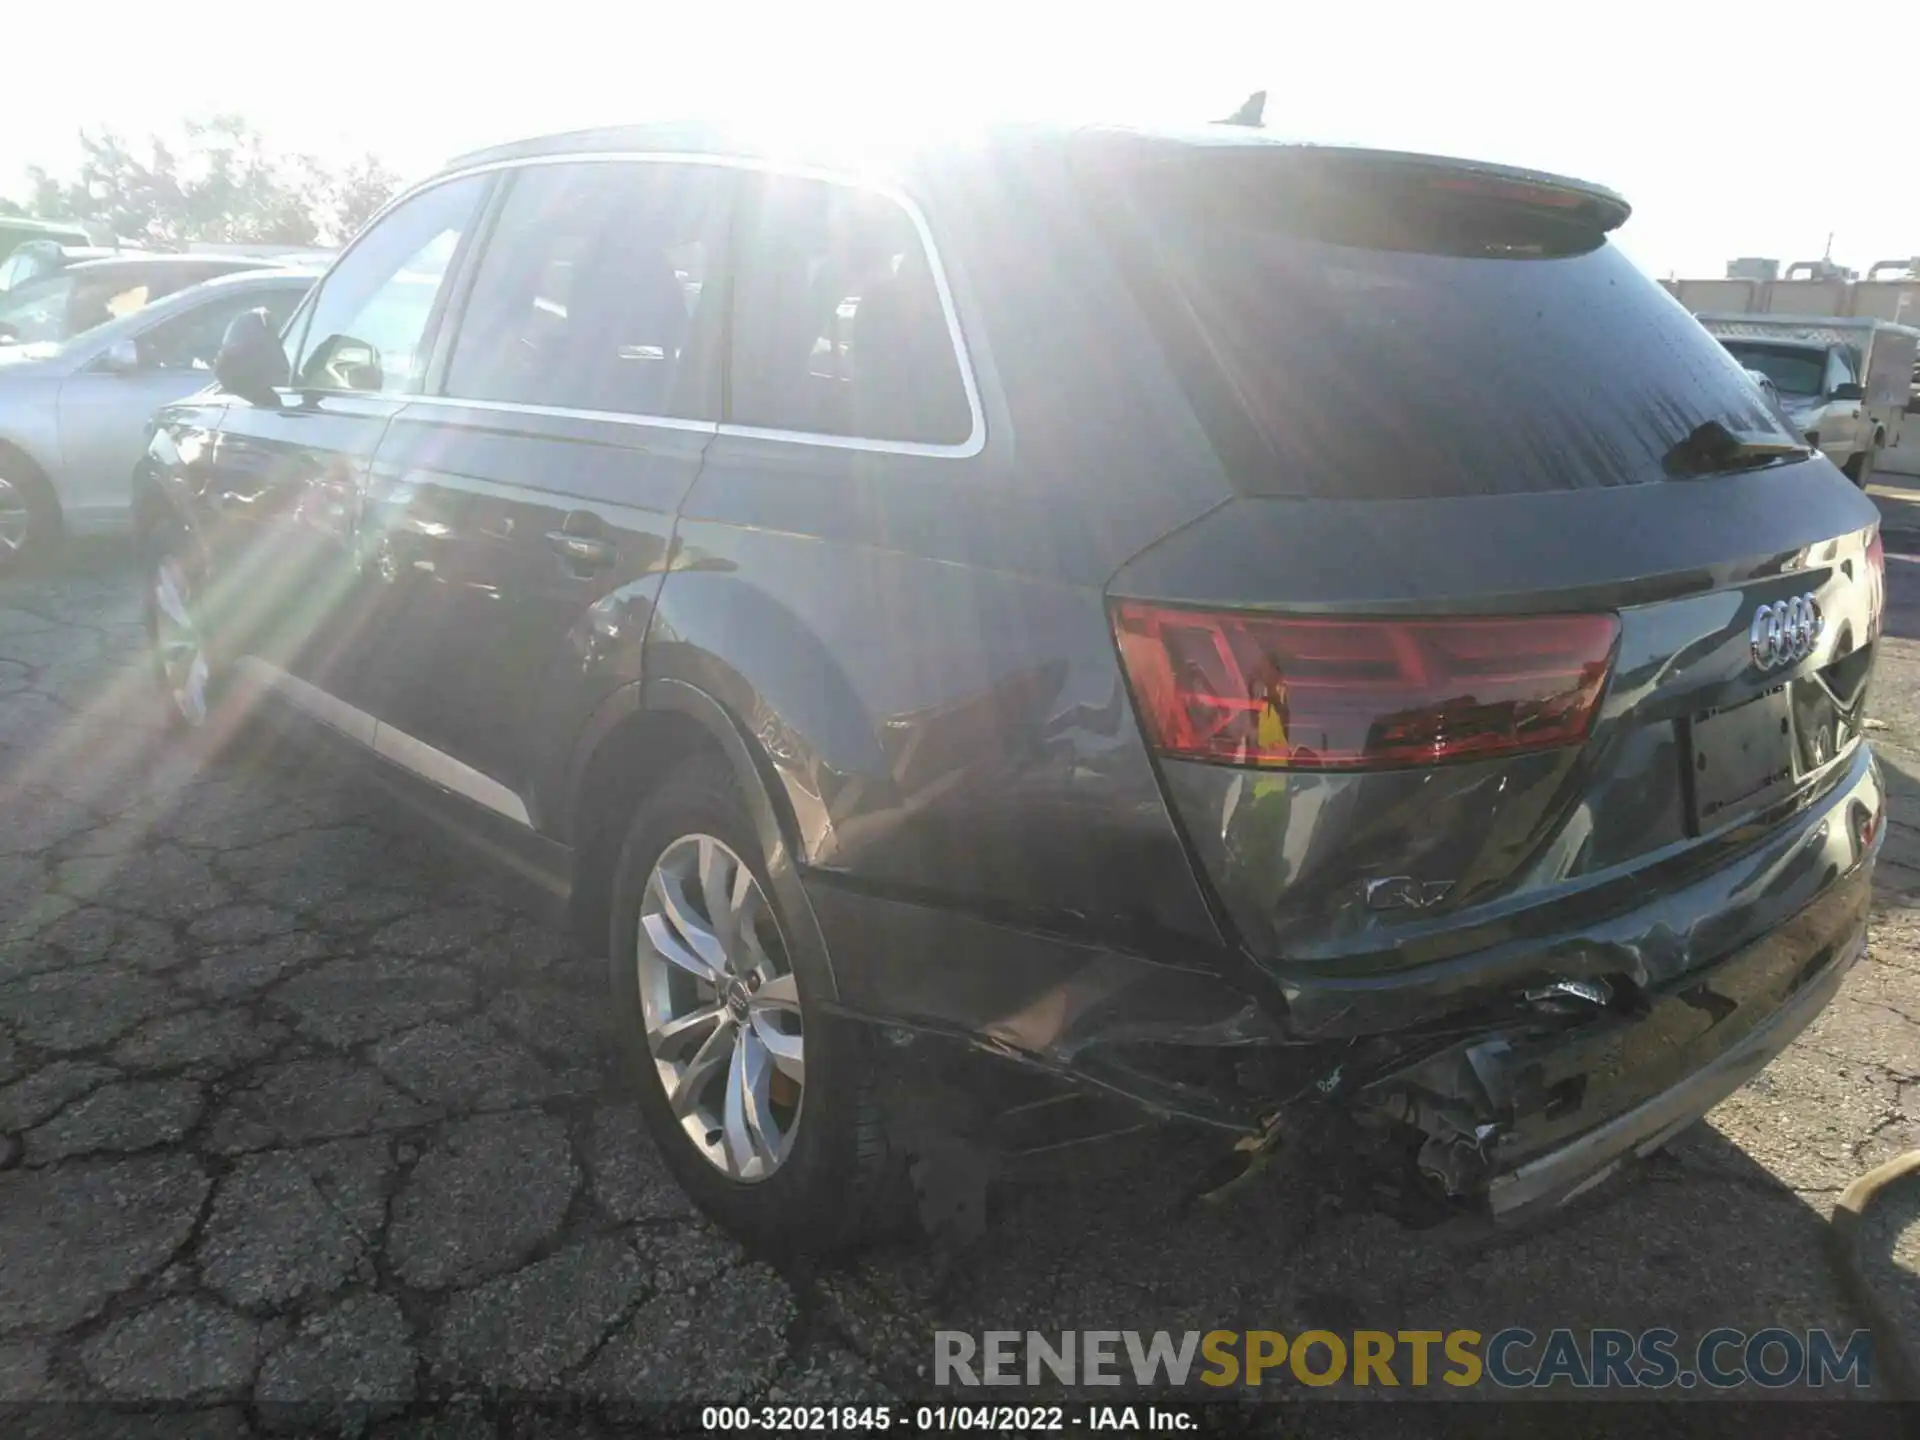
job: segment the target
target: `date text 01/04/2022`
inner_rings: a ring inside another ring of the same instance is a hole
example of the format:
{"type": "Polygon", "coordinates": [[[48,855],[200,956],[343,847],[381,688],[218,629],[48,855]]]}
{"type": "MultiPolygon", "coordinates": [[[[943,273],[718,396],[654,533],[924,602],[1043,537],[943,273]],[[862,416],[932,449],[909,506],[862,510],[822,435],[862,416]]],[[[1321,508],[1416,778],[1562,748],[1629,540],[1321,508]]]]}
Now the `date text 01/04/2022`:
{"type": "Polygon", "coordinates": [[[1058,1405],[940,1405],[781,1406],[703,1406],[700,1425],[710,1431],[789,1433],[848,1431],[882,1432],[896,1429],[913,1432],[1045,1433],[1062,1431],[1069,1425],[1089,1430],[1176,1433],[1198,1429],[1199,1417],[1178,1406],[1102,1405],[1070,1408],[1058,1405]]]}

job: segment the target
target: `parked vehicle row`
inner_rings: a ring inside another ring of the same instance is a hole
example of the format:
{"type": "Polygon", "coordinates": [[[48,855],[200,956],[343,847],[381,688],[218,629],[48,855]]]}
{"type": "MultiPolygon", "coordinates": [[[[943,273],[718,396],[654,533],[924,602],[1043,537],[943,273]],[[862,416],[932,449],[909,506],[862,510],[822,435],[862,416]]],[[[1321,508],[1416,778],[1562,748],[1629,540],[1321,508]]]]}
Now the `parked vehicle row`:
{"type": "Polygon", "coordinates": [[[112,247],[58,244],[50,242],[32,242],[18,246],[0,265],[0,296],[30,282],[54,275],[73,265],[114,257],[119,252],[112,247]]]}
{"type": "Polygon", "coordinates": [[[245,260],[152,256],[83,265],[0,299],[0,322],[32,338],[0,348],[0,571],[47,546],[61,533],[80,535],[127,527],[132,513],[130,476],[146,445],[154,414],[162,404],[207,386],[226,327],[241,312],[262,308],[277,323],[288,318],[320,272],[266,268],[245,260]],[[88,327],[82,321],[111,315],[118,308],[126,313],[88,327]]]}
{"type": "Polygon", "coordinates": [[[217,386],[163,408],[133,483],[156,679],[175,723],[221,737],[267,708],[362,756],[450,831],[542,888],[607,960],[612,1010],[643,1113],[674,1173],[712,1214],[760,1244],[820,1250],[870,1235],[913,1187],[936,1210],[977,1174],[968,1157],[1022,1149],[1039,1114],[1098,1130],[1140,1110],[1207,1128],[1235,1155],[1330,1136],[1340,1173],[1388,1174],[1408,1203],[1518,1214],[1561,1202],[1676,1132],[1763,1065],[1825,1004],[1860,951],[1885,801],[1862,725],[1884,584],[1874,507],[1770,409],[1739,364],[1614,249],[1625,202],[1583,182],[1431,157],[1283,145],[1256,131],[1008,130],[919,154],[887,174],[739,146],[707,130],[648,126],[534,140],[473,155],[398,200],[341,256],[285,328],[242,314],[216,360],[217,386]]]}
{"type": "Polygon", "coordinates": [[[9,288],[16,278],[29,278],[38,267],[37,261],[17,267],[12,262],[22,248],[30,251],[50,246],[57,250],[69,247],[93,247],[102,237],[79,222],[61,222],[5,216],[0,216],[0,292],[9,288]]]}
{"type": "Polygon", "coordinates": [[[62,342],[109,321],[130,315],[153,301],[207,279],[244,270],[268,268],[272,262],[243,257],[166,254],[140,255],[88,260],[40,278],[0,296],[0,347],[62,342]]]}

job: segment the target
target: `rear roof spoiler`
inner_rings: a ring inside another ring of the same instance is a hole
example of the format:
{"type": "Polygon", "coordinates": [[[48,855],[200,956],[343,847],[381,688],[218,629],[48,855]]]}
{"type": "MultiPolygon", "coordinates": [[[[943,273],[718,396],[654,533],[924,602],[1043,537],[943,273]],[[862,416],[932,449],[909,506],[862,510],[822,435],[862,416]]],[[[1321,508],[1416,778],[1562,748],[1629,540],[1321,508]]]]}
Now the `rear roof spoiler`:
{"type": "Polygon", "coordinates": [[[1439,189],[1563,214],[1609,233],[1631,217],[1631,205],[1608,187],[1548,172],[1422,153],[1300,142],[1240,125],[1220,124],[1175,131],[1135,130],[1124,127],[1095,126],[1082,129],[1075,138],[1084,145],[1134,151],[1144,158],[1171,158],[1182,150],[1241,154],[1325,182],[1364,176],[1427,185],[1439,189]]]}

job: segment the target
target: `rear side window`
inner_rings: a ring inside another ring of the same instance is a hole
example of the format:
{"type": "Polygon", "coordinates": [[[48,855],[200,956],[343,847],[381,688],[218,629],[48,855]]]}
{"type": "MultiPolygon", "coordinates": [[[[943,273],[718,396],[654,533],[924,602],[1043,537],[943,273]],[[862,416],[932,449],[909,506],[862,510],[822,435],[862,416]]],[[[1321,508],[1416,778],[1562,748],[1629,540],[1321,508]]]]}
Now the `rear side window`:
{"type": "Polygon", "coordinates": [[[809,434],[940,445],[964,444],[971,436],[972,414],[953,335],[925,245],[910,213],[889,196],[833,182],[771,175],[753,177],[742,234],[736,240],[729,420],[740,425],[809,434]]]}
{"type": "Polygon", "coordinates": [[[1771,435],[1784,433],[1738,365],[1683,309],[1606,242],[1600,227],[1554,211],[1530,191],[1523,204],[1428,171],[1418,196],[1322,167],[1311,190],[1293,188],[1284,167],[1267,157],[1188,152],[1192,158],[1091,171],[1089,192],[1105,210],[1142,303],[1241,490],[1256,494],[1367,498],[1408,498],[1574,489],[1663,480],[1667,453],[1705,421],[1771,435]]]}
{"type": "Polygon", "coordinates": [[[68,321],[70,333],[77,334],[133,313],[166,292],[148,277],[102,280],[84,275],[76,281],[68,321]]]}
{"type": "Polygon", "coordinates": [[[487,185],[487,176],[472,176],[437,185],[418,193],[386,214],[352,246],[322,283],[311,310],[302,354],[296,368],[297,385],[303,389],[401,394],[416,392],[427,361],[422,348],[438,295],[462,238],[470,228],[487,185]]]}
{"type": "Polygon", "coordinates": [[[450,358],[445,393],[460,398],[634,414],[717,419],[717,362],[723,288],[706,284],[723,250],[734,171],[711,166],[653,163],[575,163],[527,166],[516,172],[476,273],[450,358]]]}
{"type": "Polygon", "coordinates": [[[61,342],[142,308],[152,296],[148,277],[115,269],[105,272],[77,270],[62,271],[30,283],[0,299],[0,337],[16,343],[61,342]]]}

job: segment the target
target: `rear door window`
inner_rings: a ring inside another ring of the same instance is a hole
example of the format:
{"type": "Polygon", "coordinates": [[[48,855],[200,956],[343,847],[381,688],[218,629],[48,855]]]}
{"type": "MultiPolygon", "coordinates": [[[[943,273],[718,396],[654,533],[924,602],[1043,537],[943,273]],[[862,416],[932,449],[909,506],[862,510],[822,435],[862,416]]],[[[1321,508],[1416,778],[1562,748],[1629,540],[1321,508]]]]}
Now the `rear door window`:
{"type": "Polygon", "coordinates": [[[736,171],[714,166],[651,162],[528,165],[515,172],[466,301],[448,366],[444,392],[453,397],[603,412],[718,420],[718,339],[723,328],[724,286],[712,283],[721,263],[736,171]]]}
{"type": "Polygon", "coordinates": [[[728,420],[743,426],[801,434],[932,445],[962,445],[972,434],[973,415],[954,335],[927,248],[909,211],[888,195],[834,182],[777,175],[755,176],[736,250],[728,420]]]}
{"type": "Polygon", "coordinates": [[[1149,165],[1093,170],[1088,191],[1107,215],[1144,307],[1242,491],[1258,494],[1369,498],[1404,498],[1573,489],[1663,480],[1666,454],[1704,421],[1771,434],[1780,428],[1736,362],[1671,298],[1606,241],[1601,229],[1539,205],[1475,199],[1470,183],[1423,180],[1443,201],[1323,169],[1313,189],[1291,186],[1286,169],[1266,156],[1187,150],[1149,165]]]}
{"type": "Polygon", "coordinates": [[[148,276],[100,280],[84,274],[76,281],[68,321],[71,333],[78,334],[101,324],[130,315],[166,292],[148,276]]]}

